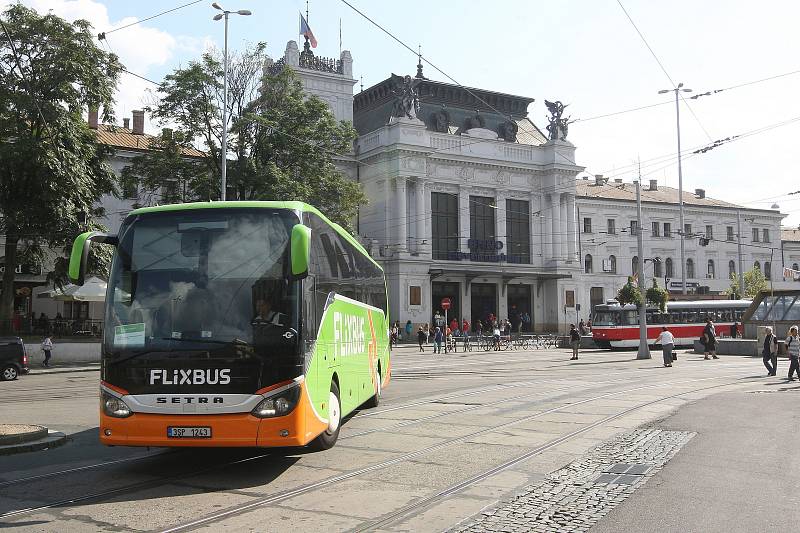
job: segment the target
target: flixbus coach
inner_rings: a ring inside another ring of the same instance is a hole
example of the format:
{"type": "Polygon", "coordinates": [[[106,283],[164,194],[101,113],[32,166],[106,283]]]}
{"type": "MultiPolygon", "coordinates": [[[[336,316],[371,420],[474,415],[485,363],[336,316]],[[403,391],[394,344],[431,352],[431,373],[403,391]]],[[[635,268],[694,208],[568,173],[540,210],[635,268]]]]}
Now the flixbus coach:
{"type": "Polygon", "coordinates": [[[311,206],[300,202],[217,202],[180,204],[136,209],[126,217],[117,236],[88,231],[75,239],[68,272],[74,283],[82,284],[91,242],[115,246],[106,299],[100,387],[100,439],[103,444],[118,446],[294,446],[310,444],[319,449],[331,448],[337,439],[342,418],[363,404],[376,406],[391,375],[386,288],[383,270],[354,238],[311,206]]]}

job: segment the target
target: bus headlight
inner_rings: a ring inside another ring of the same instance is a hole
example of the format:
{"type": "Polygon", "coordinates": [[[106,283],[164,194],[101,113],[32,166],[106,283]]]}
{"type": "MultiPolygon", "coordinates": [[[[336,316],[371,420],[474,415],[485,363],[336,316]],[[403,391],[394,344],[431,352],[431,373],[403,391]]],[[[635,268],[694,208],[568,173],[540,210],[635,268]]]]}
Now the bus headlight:
{"type": "Polygon", "coordinates": [[[252,410],[251,414],[258,418],[269,418],[283,416],[289,414],[295,407],[299,401],[300,391],[300,386],[296,385],[271,397],[264,399],[252,410]]]}
{"type": "Polygon", "coordinates": [[[132,412],[123,400],[106,393],[103,393],[101,397],[102,408],[104,413],[108,416],[116,418],[125,418],[131,416],[132,412]]]}

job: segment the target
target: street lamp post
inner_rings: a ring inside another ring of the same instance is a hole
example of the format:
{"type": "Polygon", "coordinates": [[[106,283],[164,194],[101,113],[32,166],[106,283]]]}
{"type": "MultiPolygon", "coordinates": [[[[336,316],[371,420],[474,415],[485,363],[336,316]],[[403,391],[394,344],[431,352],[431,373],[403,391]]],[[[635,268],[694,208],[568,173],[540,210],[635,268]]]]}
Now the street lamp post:
{"type": "Polygon", "coordinates": [[[212,7],[222,12],[213,17],[214,22],[224,18],[224,57],[223,102],[222,134],[221,175],[221,201],[226,200],[227,175],[227,88],[228,66],[228,19],[230,13],[246,16],[251,15],[251,11],[247,10],[230,11],[223,8],[216,2],[213,2],[212,7]]]}
{"type": "Polygon", "coordinates": [[[682,180],[681,147],[680,125],[679,104],[679,92],[692,92],[692,89],[683,88],[682,81],[678,86],[672,89],[662,90],[658,91],[658,94],[664,94],[670,92],[674,92],[675,96],[676,110],[677,138],[679,193],[679,200],[680,234],[681,238],[680,242],[681,262],[682,293],[687,295],[686,276],[685,249],[685,234],[684,211],[682,180]]]}

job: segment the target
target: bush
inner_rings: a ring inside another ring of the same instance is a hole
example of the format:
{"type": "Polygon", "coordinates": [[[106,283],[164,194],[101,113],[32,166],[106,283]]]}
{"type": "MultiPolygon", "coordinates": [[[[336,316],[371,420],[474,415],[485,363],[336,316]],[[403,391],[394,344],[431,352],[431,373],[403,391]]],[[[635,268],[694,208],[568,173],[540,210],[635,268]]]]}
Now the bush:
{"type": "Polygon", "coordinates": [[[617,294],[617,299],[620,305],[635,304],[638,308],[643,302],[642,294],[638,286],[634,285],[632,280],[629,276],[627,284],[620,288],[617,294]]]}
{"type": "Polygon", "coordinates": [[[645,294],[646,300],[659,308],[662,313],[666,311],[666,306],[669,299],[669,294],[667,290],[658,286],[657,280],[654,279],[652,287],[648,288],[645,294]]]}

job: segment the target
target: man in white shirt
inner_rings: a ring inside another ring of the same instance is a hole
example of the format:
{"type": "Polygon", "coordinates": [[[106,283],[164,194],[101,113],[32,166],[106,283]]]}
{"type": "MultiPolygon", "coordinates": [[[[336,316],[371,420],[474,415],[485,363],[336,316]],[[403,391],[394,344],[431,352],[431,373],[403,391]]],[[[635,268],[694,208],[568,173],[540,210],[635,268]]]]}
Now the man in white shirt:
{"type": "Polygon", "coordinates": [[[654,344],[661,344],[663,353],[664,367],[671,367],[673,359],[672,357],[672,353],[674,346],[674,337],[671,332],[669,332],[666,326],[663,326],[661,331],[654,344]]]}

